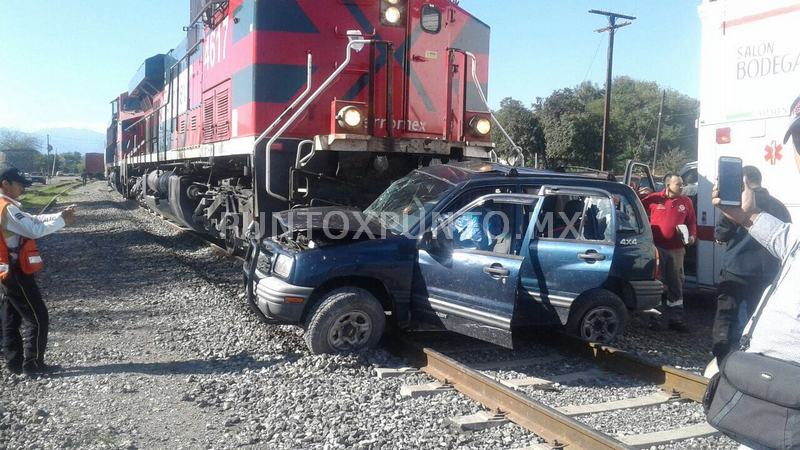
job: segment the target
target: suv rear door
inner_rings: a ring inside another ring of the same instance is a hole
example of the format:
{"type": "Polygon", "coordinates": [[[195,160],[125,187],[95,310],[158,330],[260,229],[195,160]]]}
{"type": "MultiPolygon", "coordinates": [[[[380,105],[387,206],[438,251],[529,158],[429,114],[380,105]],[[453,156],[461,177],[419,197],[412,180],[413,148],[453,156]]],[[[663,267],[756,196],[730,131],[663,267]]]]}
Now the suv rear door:
{"type": "Polygon", "coordinates": [[[561,313],[561,321],[565,322],[567,317],[565,313],[573,302],[582,292],[602,286],[608,277],[615,250],[615,231],[617,216],[613,198],[608,192],[598,189],[544,186],[540,191],[542,199],[532,213],[528,212],[529,222],[522,245],[523,264],[521,268],[521,287],[527,297],[537,303],[530,309],[547,311],[549,318],[554,313],[561,313]]]}

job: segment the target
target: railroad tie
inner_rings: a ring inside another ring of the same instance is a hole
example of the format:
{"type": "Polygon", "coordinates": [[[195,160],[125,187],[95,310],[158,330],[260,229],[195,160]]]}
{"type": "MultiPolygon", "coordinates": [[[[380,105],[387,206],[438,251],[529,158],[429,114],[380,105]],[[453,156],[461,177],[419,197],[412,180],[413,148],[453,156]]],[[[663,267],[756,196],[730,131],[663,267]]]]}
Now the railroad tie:
{"type": "Polygon", "coordinates": [[[492,361],[480,363],[472,363],[468,365],[475,370],[499,370],[513,368],[532,366],[549,363],[564,359],[564,357],[560,355],[549,355],[547,356],[510,360],[500,361],[492,361]]]}
{"type": "Polygon", "coordinates": [[[604,377],[604,372],[594,369],[589,370],[572,372],[551,377],[546,379],[535,377],[526,377],[517,379],[497,380],[502,384],[513,389],[519,390],[524,387],[541,388],[546,389],[556,383],[568,383],[578,381],[588,381],[604,377]]]}
{"type": "Polygon", "coordinates": [[[675,441],[679,441],[694,438],[698,438],[710,436],[719,432],[706,422],[704,422],[684,427],[662,431],[633,435],[621,436],[616,438],[627,445],[638,448],[647,448],[658,445],[665,444],[675,441]]]}
{"type": "Polygon", "coordinates": [[[449,424],[452,428],[461,432],[476,431],[492,428],[504,425],[510,423],[505,414],[486,411],[481,411],[475,414],[448,418],[449,424]]]}
{"type": "Polygon", "coordinates": [[[380,379],[393,378],[413,374],[417,374],[421,372],[417,369],[412,367],[403,367],[399,368],[375,368],[376,377],[380,379]]]}
{"type": "Polygon", "coordinates": [[[657,392],[650,395],[600,403],[581,405],[572,405],[555,408],[560,412],[569,416],[573,416],[598,413],[626,409],[630,409],[656,405],[680,398],[665,392],[657,392]]]}
{"type": "Polygon", "coordinates": [[[416,398],[435,395],[445,392],[449,392],[455,390],[451,384],[446,384],[439,382],[433,382],[417,385],[407,385],[401,386],[400,393],[403,398],[416,398]]]}
{"type": "Polygon", "coordinates": [[[518,390],[524,387],[538,387],[551,386],[553,383],[553,381],[535,377],[524,377],[526,378],[512,379],[498,379],[499,382],[508,387],[518,390]]]}
{"type": "Polygon", "coordinates": [[[586,382],[602,378],[608,375],[608,373],[601,370],[593,369],[571,372],[550,377],[550,380],[554,383],[558,383],[562,384],[582,381],[586,382]]]}
{"type": "MultiPolygon", "coordinates": [[[[552,450],[555,448],[547,444],[535,443],[537,444],[532,444],[528,446],[512,449],[513,450],[552,450]]],[[[562,449],[565,447],[557,447],[562,449]]]]}

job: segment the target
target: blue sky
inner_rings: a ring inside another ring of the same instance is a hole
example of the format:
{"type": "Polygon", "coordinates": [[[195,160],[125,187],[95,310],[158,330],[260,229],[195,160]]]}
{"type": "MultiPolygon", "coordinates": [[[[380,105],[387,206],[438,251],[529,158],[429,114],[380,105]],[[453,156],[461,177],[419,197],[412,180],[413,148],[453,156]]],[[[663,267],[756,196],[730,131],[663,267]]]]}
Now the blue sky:
{"type": "MultiPolygon", "coordinates": [[[[0,30],[0,85],[4,87],[0,101],[0,126],[30,130],[57,127],[87,128],[102,131],[110,120],[109,101],[124,90],[140,63],[149,56],[169,50],[183,38],[182,28],[188,20],[188,0],[89,0],[77,1],[29,0],[14,3],[13,14],[7,14],[0,30]]],[[[559,88],[573,86],[585,80],[604,83],[607,35],[592,31],[607,25],[605,17],[588,14],[588,9],[605,9],[639,17],[633,24],[618,31],[615,47],[614,73],[657,82],[696,97],[699,89],[700,27],[697,12],[698,0],[461,0],[461,5],[492,27],[492,52],[490,82],[490,102],[496,106],[503,97],[511,96],[529,104],[559,88]]]]}

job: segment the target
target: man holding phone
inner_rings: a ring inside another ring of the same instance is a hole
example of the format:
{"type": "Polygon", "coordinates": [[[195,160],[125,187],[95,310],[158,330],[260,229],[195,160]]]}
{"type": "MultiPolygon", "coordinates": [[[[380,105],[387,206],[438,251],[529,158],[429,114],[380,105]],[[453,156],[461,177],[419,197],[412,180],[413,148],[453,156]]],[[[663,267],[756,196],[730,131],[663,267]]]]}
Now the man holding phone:
{"type": "MultiPolygon", "coordinates": [[[[739,341],[742,332],[738,318],[740,308],[745,307],[747,319],[751,317],[763,292],[777,274],[780,262],[750,236],[746,229],[722,214],[715,227],[715,239],[717,243],[726,245],[721,271],[721,281],[717,288],[717,309],[713,329],[713,344],[712,351],[718,362],[723,359],[739,341]]],[[[753,192],[759,208],[783,222],[790,223],[791,219],[789,212],[781,202],[770,195],[766,188],[762,187],[762,175],[755,166],[746,166],[741,169],[744,186],[753,192]]]]}
{"type": "MultiPolygon", "coordinates": [[[[683,312],[684,259],[687,245],[693,245],[697,236],[696,216],[691,199],[682,194],[684,180],[678,175],[670,174],[665,177],[665,191],[651,193],[641,201],[649,215],[654,242],[659,251],[661,267],[662,280],[667,290],[662,300],[661,311],[668,327],[680,332],[688,332],[683,312]]],[[[660,327],[664,325],[664,320],[657,324],[660,327]]]]}
{"type": "MultiPolygon", "coordinates": [[[[783,265],[779,268],[780,278],[776,279],[771,296],[762,300],[767,302],[750,339],[748,352],[760,353],[780,359],[800,363],[800,296],[797,291],[800,286],[800,264],[796,263],[800,255],[800,229],[791,223],[783,221],[763,210],[754,191],[746,185],[741,197],[741,207],[725,206],[721,201],[718,188],[715,187],[712,193],[712,203],[723,211],[726,217],[745,228],[752,237],[776,258],[783,261],[783,265]]],[[[800,171],[800,96],[793,103],[791,108],[793,120],[784,138],[784,143],[792,140],[795,152],[794,157],[798,171],[800,171]]]]}
{"type": "MultiPolygon", "coordinates": [[[[731,221],[744,227],[751,237],[781,262],[768,294],[762,298],[757,308],[759,317],[755,323],[752,318],[747,330],[748,337],[743,344],[744,351],[795,364],[800,364],[800,296],[797,291],[800,287],[800,229],[791,223],[785,222],[763,210],[764,205],[758,203],[758,195],[746,184],[741,196],[740,206],[728,206],[716,185],[712,193],[712,201],[731,221]]],[[[758,397],[762,400],[757,402],[744,398],[743,405],[751,405],[754,420],[759,418],[757,413],[765,410],[765,403],[778,404],[773,400],[781,388],[787,391],[786,384],[797,379],[795,369],[773,375],[768,372],[762,373],[759,380],[748,380],[745,384],[751,389],[766,392],[765,386],[769,387],[770,397],[763,395],[758,397]],[[772,382],[774,377],[775,386],[763,384],[772,382]]],[[[794,146],[794,158],[796,167],[800,172],[800,96],[791,106],[793,120],[784,138],[784,144],[791,139],[794,146]]],[[[770,436],[753,425],[736,430],[739,442],[756,439],[756,434],[770,436]]],[[[794,423],[790,421],[783,427],[783,431],[789,431],[794,423]]],[[[781,425],[781,420],[771,420],[776,424],[781,425]]],[[[733,409],[736,402],[728,402],[733,409]]],[[[770,429],[773,440],[776,433],[770,429]]]]}

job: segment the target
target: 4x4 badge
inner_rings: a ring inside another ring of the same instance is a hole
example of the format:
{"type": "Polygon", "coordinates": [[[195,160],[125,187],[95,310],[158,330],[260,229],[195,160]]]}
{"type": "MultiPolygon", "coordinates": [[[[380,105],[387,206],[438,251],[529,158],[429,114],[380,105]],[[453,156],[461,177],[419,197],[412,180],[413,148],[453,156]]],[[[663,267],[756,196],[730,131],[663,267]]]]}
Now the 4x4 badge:
{"type": "Polygon", "coordinates": [[[620,245],[636,245],[638,244],[638,240],[635,238],[624,238],[620,240],[620,245]]]}

